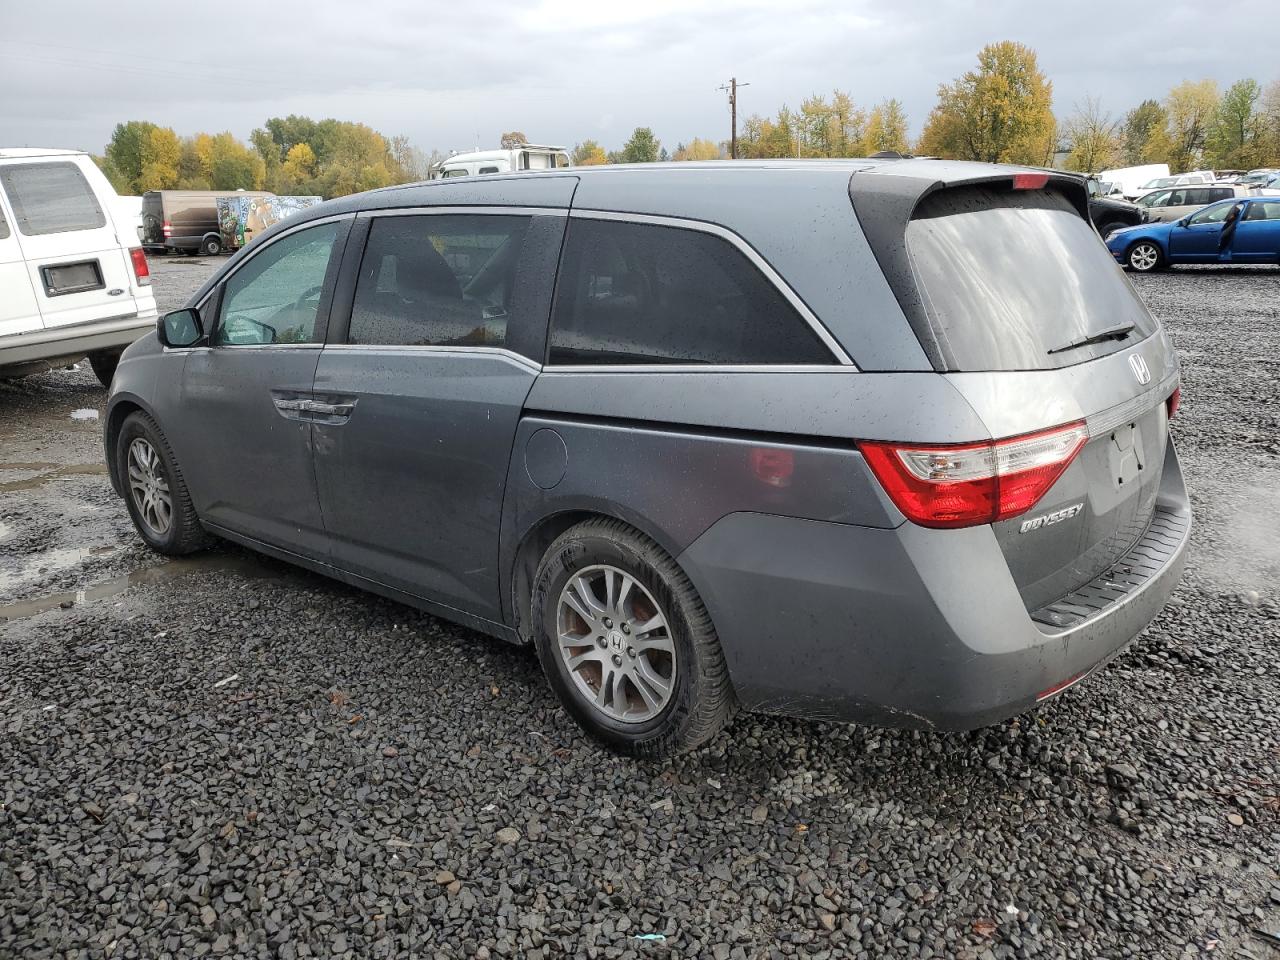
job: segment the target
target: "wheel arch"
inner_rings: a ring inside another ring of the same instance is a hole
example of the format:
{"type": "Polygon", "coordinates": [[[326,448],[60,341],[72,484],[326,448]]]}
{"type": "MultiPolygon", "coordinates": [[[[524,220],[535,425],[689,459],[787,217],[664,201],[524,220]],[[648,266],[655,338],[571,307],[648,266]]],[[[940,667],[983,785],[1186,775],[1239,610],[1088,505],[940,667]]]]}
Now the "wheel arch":
{"type": "Polygon", "coordinates": [[[133,412],[142,412],[155,421],[155,414],[142,399],[132,394],[118,394],[112,398],[108,408],[104,428],[104,452],[112,488],[118,495],[123,496],[122,478],[119,473],[120,467],[116,460],[116,445],[124,422],[133,412]]]}
{"type": "Polygon", "coordinates": [[[585,503],[572,505],[563,505],[525,525],[512,554],[509,567],[507,608],[506,612],[521,644],[529,644],[533,642],[532,626],[527,615],[531,601],[534,576],[540,561],[549,546],[566,531],[587,520],[602,519],[619,521],[658,544],[678,563],[679,548],[656,525],[630,511],[619,509],[613,505],[598,503],[585,503]]]}

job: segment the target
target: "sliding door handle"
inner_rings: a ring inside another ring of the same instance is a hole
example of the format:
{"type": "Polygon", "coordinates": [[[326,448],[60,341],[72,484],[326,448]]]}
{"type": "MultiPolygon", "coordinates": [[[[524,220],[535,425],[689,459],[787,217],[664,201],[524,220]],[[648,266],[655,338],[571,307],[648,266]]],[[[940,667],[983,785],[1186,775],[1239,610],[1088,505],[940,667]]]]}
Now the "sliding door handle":
{"type": "Polygon", "coordinates": [[[342,403],[333,403],[311,400],[303,400],[301,409],[307,412],[319,415],[343,417],[349,417],[353,411],[355,405],[354,401],[342,403]]]}

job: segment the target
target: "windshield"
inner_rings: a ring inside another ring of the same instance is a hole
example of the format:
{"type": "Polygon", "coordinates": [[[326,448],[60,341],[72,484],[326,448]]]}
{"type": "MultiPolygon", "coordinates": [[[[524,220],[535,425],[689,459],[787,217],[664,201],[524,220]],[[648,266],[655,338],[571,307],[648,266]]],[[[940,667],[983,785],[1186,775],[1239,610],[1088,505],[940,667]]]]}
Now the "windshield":
{"type": "Polygon", "coordinates": [[[1163,177],[1154,179],[1143,185],[1142,189],[1155,189],[1163,187],[1167,187],[1177,185],[1179,179],[1175,177],[1163,177]]]}
{"type": "Polygon", "coordinates": [[[1064,196],[1054,191],[1014,191],[967,187],[939,191],[923,200],[906,228],[907,245],[933,336],[949,370],[1027,370],[1056,368],[1103,356],[1132,345],[1157,329],[1154,320],[1091,226],[1064,196]],[[1105,329],[1129,323],[1136,327],[1129,336],[1052,354],[1048,351],[1105,329]]]}

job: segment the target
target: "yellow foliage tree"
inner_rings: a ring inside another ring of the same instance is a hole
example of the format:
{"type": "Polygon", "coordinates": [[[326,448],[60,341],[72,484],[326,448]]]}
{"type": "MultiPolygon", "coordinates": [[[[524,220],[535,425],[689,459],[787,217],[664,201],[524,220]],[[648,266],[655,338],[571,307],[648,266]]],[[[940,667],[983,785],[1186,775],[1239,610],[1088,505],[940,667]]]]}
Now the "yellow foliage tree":
{"type": "Polygon", "coordinates": [[[720,159],[722,155],[719,145],[709,140],[696,137],[686,145],[679,146],[673,156],[674,161],[702,161],[720,159]]]}
{"type": "Polygon", "coordinates": [[[572,163],[577,166],[603,165],[608,162],[607,154],[600,144],[594,140],[588,139],[576,145],[571,152],[572,163]]]}
{"type": "Polygon", "coordinates": [[[890,98],[873,108],[868,118],[861,145],[861,154],[870,155],[881,151],[908,152],[909,145],[906,113],[900,101],[890,98]]]}
{"type": "Polygon", "coordinates": [[[316,157],[311,147],[305,143],[299,143],[292,146],[288,151],[279,172],[281,191],[287,193],[298,192],[312,182],[316,172],[316,157]]]}
{"type": "Polygon", "coordinates": [[[143,144],[141,159],[141,173],[138,183],[139,190],[171,189],[177,185],[179,178],[179,164],[181,157],[181,143],[176,133],[170,128],[153,127],[149,132],[143,144]]]}
{"type": "Polygon", "coordinates": [[[956,159],[1046,165],[1051,161],[1055,146],[1055,123],[1052,111],[1052,85],[1040,70],[1034,50],[1017,42],[1003,41],[988,45],[978,55],[978,68],[939,88],[939,101],[929,116],[918,147],[918,152],[956,159]]]}
{"type": "Polygon", "coordinates": [[[1171,147],[1169,161],[1173,173],[1195,169],[1200,165],[1212,121],[1217,111],[1219,100],[1218,88],[1215,80],[1207,79],[1200,81],[1184,81],[1171,89],[1165,103],[1171,147]]]}

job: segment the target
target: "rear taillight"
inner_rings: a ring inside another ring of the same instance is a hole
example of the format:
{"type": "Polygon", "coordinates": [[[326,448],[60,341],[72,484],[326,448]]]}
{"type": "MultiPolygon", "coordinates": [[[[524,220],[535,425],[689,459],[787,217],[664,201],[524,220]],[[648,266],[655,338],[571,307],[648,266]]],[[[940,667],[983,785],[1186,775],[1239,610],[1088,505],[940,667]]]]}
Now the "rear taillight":
{"type": "Polygon", "coordinates": [[[991,523],[1016,516],[1030,509],[1046,494],[1088,440],[1088,431],[1083,421],[1049,430],[996,441],[955,445],[931,445],[859,442],[858,446],[870,467],[899,510],[911,521],[927,527],[952,528],[991,523]]]}
{"type": "Polygon", "coordinates": [[[1181,390],[1179,384],[1174,390],[1167,399],[1166,403],[1168,419],[1172,420],[1178,412],[1180,406],[1181,390]]]}
{"type": "Polygon", "coordinates": [[[172,233],[172,226],[170,221],[164,220],[162,226],[162,232],[165,237],[170,237],[172,233]]]}
{"type": "Polygon", "coordinates": [[[149,267],[143,248],[130,248],[129,253],[136,282],[138,286],[149,285],[153,282],[149,275],[149,267]]]}

